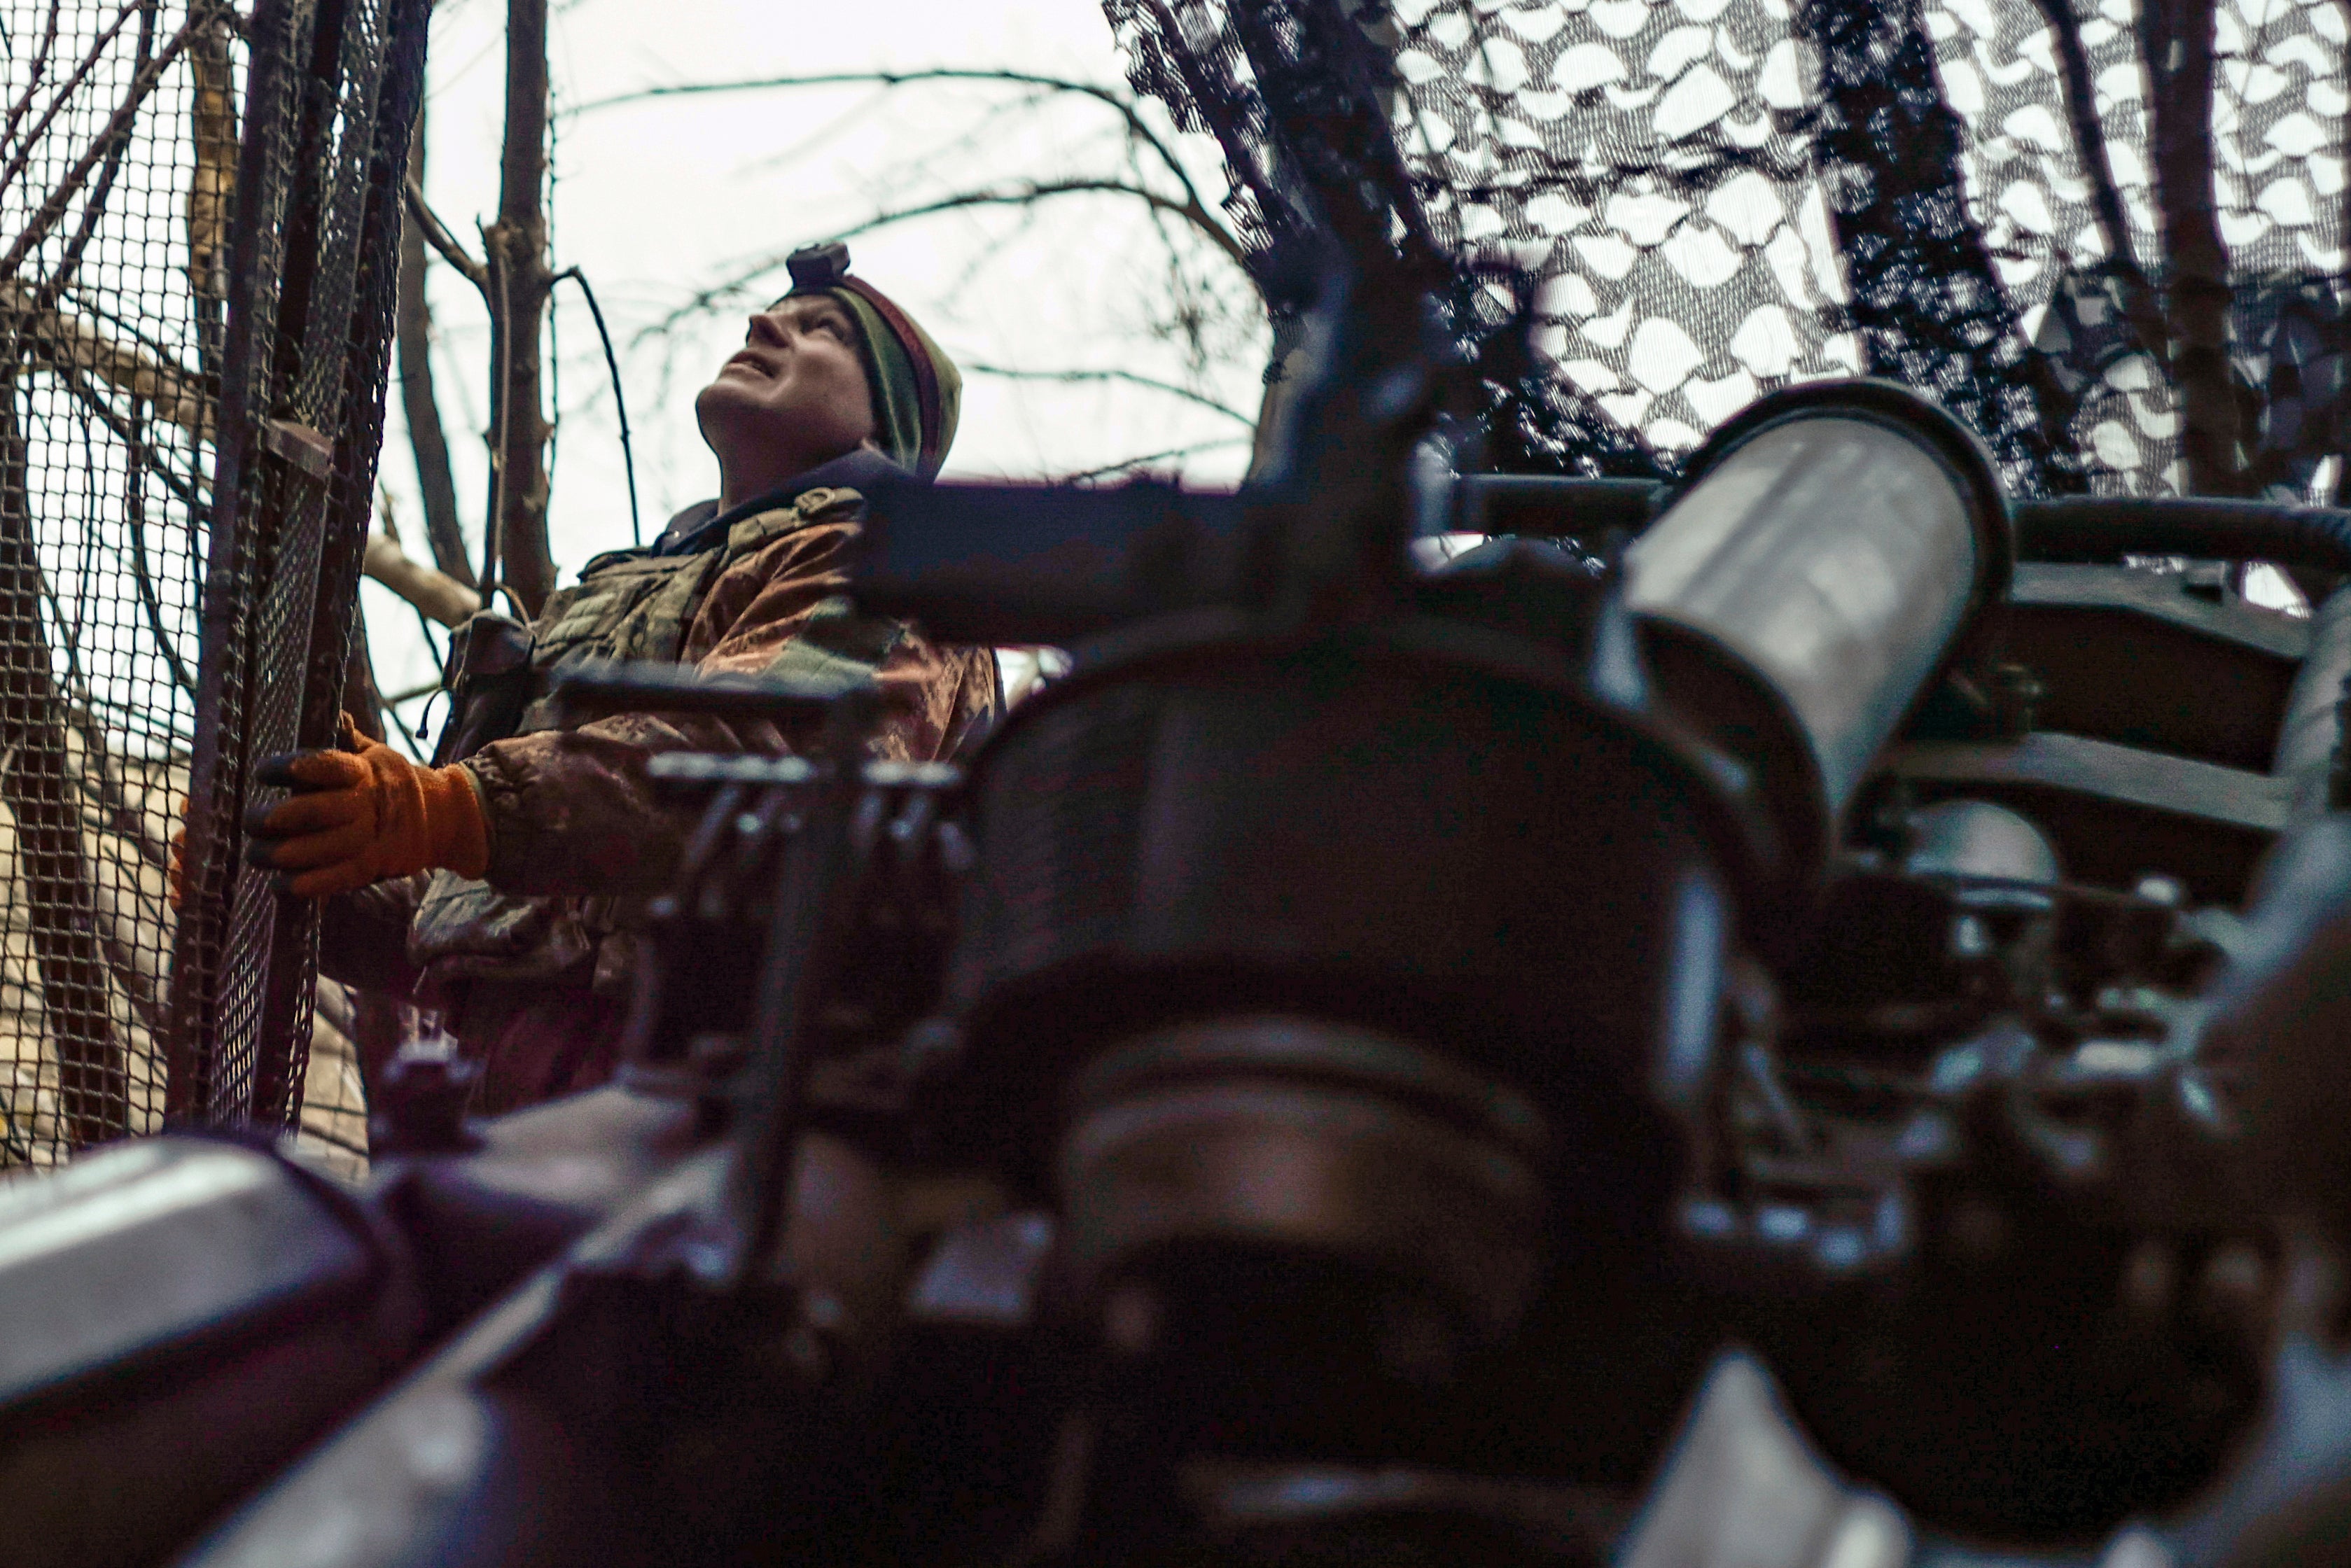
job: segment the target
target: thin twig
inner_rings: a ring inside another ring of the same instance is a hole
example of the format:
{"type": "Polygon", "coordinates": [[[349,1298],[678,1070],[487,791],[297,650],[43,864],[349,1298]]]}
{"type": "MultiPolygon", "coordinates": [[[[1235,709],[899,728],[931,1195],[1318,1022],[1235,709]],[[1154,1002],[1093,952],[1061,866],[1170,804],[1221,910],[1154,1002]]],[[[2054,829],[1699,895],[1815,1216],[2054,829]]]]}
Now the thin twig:
{"type": "Polygon", "coordinates": [[[1238,258],[1242,255],[1236,241],[1213,216],[1177,154],[1142,114],[1139,104],[1132,98],[1099,84],[1043,74],[1005,69],[941,68],[905,72],[872,71],[770,78],[650,88],[590,101],[568,111],[577,116],[623,105],[668,98],[797,88],[877,83],[888,88],[931,81],[991,82],[1029,86],[1091,98],[1111,108],[1123,120],[1131,136],[1148,145],[1186,193],[1181,209],[1195,224],[1220,237],[1219,248],[1238,258]]]}
{"type": "Polygon", "coordinates": [[[1243,444],[1247,441],[1247,437],[1225,437],[1192,444],[1061,476],[1055,483],[1077,483],[1174,458],[1179,458],[1212,449],[1243,444]]]}
{"type": "MultiPolygon", "coordinates": [[[[1098,193],[1123,195],[1138,200],[1155,209],[1196,222],[1184,204],[1125,181],[1083,177],[1045,182],[1029,182],[1013,189],[964,193],[912,206],[884,212],[832,235],[841,241],[902,223],[956,211],[1004,206],[1026,208],[1060,196],[1098,193]]],[[[786,266],[789,252],[764,257],[728,280],[698,292],[692,299],[636,335],[636,343],[666,333],[684,321],[710,309],[786,266]]],[[[1207,231],[1238,265],[1246,265],[1246,256],[1237,241],[1220,228],[1207,231]]]]}
{"type": "Polygon", "coordinates": [[[172,493],[194,516],[205,512],[208,504],[196,482],[176,472],[164,460],[162,453],[137,433],[129,420],[108,405],[84,371],[74,366],[51,366],[65,377],[68,387],[92,413],[98,417],[172,493]]]}
{"type": "MultiPolygon", "coordinates": [[[[103,57],[107,48],[133,16],[147,13],[149,6],[133,0],[94,38],[85,57],[72,76],[54,93],[45,112],[24,134],[17,152],[0,172],[0,193],[8,190],[21,173],[36,145],[103,57]]],[[[12,107],[9,122],[12,130],[20,119],[38,84],[37,77],[18,106],[12,107]]]]}
{"type": "Polygon", "coordinates": [[[141,465],[135,462],[125,464],[125,495],[126,526],[131,547],[131,562],[137,595],[159,650],[176,684],[193,700],[196,694],[196,679],[184,664],[165,625],[161,600],[151,572],[146,546],[146,499],[144,486],[138,482],[141,465]]]}
{"type": "MultiPolygon", "coordinates": [[[[88,183],[79,218],[71,238],[65,245],[54,268],[32,296],[37,307],[53,307],[73,280],[102,220],[106,217],[109,201],[131,148],[134,117],[117,114],[105,128],[92,151],[100,154],[98,176],[88,183]]],[[[142,14],[135,51],[134,78],[148,68],[154,42],[153,7],[142,14]]]]}
{"type": "Polygon", "coordinates": [[[448,264],[483,293],[486,302],[491,286],[487,265],[466,252],[430,207],[417,181],[412,176],[403,183],[407,208],[419,225],[425,240],[448,264]]]}
{"type": "Polygon", "coordinates": [[[63,0],[51,0],[41,42],[32,58],[24,91],[0,124],[0,152],[7,147],[29,109],[54,54],[63,0]]]}
{"type": "MultiPolygon", "coordinates": [[[[85,152],[52,187],[50,193],[0,257],[0,277],[18,277],[24,258],[47,237],[99,163],[109,156],[162,78],[200,28],[211,20],[218,6],[198,5],[169,42],[134,76],[122,99],[85,152]]],[[[0,179],[0,191],[5,191],[20,172],[38,135],[37,131],[0,179]]]]}
{"type": "MultiPolygon", "coordinates": [[[[571,280],[577,284],[590,309],[607,361],[611,387],[614,395],[632,515],[633,548],[643,548],[643,542],[633,459],[632,434],[628,417],[622,381],[608,325],[589,281],[580,268],[574,265],[554,275],[554,281],[571,280]]],[[[550,362],[559,363],[559,354],[550,354],[550,362]]],[[[553,400],[559,406],[559,397],[553,400]]]]}
{"type": "Polygon", "coordinates": [[[1035,370],[968,362],[962,367],[967,373],[987,375],[1011,380],[1067,382],[1113,382],[1130,384],[1177,397],[1227,417],[1253,430],[1256,421],[1211,397],[1177,384],[1123,370],[1109,369],[1035,370]]]}
{"type": "Polygon", "coordinates": [[[424,208],[421,193],[425,154],[425,112],[421,107],[409,154],[406,185],[408,208],[402,231],[394,318],[395,350],[401,401],[423,509],[426,538],[435,565],[444,572],[470,587],[475,580],[461,520],[446,431],[440,411],[432,364],[433,317],[427,291],[427,227],[437,220],[424,208]]]}

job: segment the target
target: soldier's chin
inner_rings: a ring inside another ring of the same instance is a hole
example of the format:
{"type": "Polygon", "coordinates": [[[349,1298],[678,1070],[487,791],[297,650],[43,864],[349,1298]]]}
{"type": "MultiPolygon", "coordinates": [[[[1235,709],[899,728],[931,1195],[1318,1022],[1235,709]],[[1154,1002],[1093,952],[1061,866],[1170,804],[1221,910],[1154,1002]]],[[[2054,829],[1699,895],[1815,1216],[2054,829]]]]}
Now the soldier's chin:
{"type": "Polygon", "coordinates": [[[776,413],[764,402],[758,393],[763,384],[749,376],[730,376],[722,371],[720,377],[701,390],[695,402],[696,418],[706,443],[716,447],[724,440],[756,436],[762,426],[777,419],[776,413]]]}

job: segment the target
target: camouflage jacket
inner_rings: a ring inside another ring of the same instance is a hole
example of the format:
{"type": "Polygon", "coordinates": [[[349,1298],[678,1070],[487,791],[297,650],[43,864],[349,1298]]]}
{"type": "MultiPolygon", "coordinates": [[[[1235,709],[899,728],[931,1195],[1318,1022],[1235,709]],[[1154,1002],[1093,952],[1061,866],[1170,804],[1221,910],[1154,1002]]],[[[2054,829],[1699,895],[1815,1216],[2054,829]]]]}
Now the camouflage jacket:
{"type": "MultiPolygon", "coordinates": [[[[998,674],[990,650],[940,647],[904,623],[856,614],[842,596],[844,555],[863,507],[857,490],[820,482],[765,505],[702,519],[681,540],[676,524],[654,549],[611,552],[588,563],[578,584],[553,596],[532,629],[534,695],[514,737],[489,742],[465,761],[478,781],[489,827],[491,866],[480,882],[438,871],[405,894],[418,903],[405,956],[433,981],[465,977],[528,980],[573,968],[613,934],[629,930],[643,902],[664,888],[693,825],[692,817],[653,799],[645,763],[664,750],[788,753],[807,738],[767,724],[743,725],[696,716],[632,712],[567,729],[553,728],[544,686],[559,670],[584,658],[674,659],[712,673],[853,667],[870,671],[884,690],[887,717],[873,751],[884,759],[949,759],[987,728],[998,706],[998,674]]],[[[822,481],[836,465],[804,477],[822,481]]],[[[609,951],[599,975],[616,967],[609,951]]]]}

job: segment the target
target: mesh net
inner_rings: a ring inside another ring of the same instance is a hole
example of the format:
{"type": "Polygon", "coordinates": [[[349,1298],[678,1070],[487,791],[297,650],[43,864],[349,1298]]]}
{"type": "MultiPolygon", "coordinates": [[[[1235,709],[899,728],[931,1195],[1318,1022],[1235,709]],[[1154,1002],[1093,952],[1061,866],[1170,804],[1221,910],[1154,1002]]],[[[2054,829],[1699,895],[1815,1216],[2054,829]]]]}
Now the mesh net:
{"type": "Polygon", "coordinates": [[[1227,206],[1267,279],[1311,219],[1301,193],[1328,162],[1377,193],[1405,251],[1424,241],[1449,272],[1456,306],[1497,319],[1480,266],[1519,268],[1534,288],[1541,365],[1520,385],[1495,385],[1490,455],[1499,466],[1592,473],[1668,471],[1710,428],[1761,392],[1794,381],[1867,371],[1932,393],[1979,429],[2019,494],[2200,492],[2334,500],[2345,443],[2345,6],[2333,0],[1105,0],[1137,86],[1223,143],[1233,187],[1227,206]],[[1385,144],[1375,148],[1284,78],[1303,65],[1336,83],[1343,57],[1368,86],[1385,144]]]}
{"type": "Polygon", "coordinates": [[[230,261],[241,306],[222,350],[221,439],[206,591],[204,663],[192,766],[191,898],[175,943],[171,1108],[214,1121],[288,1122],[296,1113],[312,1020],[317,933],[315,904],[276,895],[266,876],[242,862],[241,820],[260,791],[249,782],[252,766],[274,752],[333,744],[344,695],[359,570],[380,439],[399,231],[399,193],[421,88],[428,0],[344,0],[330,5],[263,4],[246,28],[255,51],[230,261]]]}
{"type": "Polygon", "coordinates": [[[263,5],[249,17],[225,4],[0,0],[0,1165],[50,1163],[80,1145],[155,1127],[170,1109],[202,1117],[286,1116],[300,1081],[310,977],[300,944],[252,931],[254,891],[228,874],[246,755],[288,740],[329,659],[339,677],[350,596],[319,575],[320,541],[363,517],[375,444],[367,390],[381,388],[381,334],[355,304],[373,284],[361,262],[384,82],[399,61],[381,7],[263,5]],[[235,462],[271,430],[256,414],[343,434],[327,479],[293,502],[235,462]],[[253,1020],[216,1045],[213,998],[230,975],[286,998],[266,1049],[253,1020]],[[177,928],[166,897],[167,841],[192,791],[194,892],[177,928]],[[340,50],[312,92],[292,90],[322,33],[340,34],[340,50]],[[280,341],[281,299],[299,287],[305,336],[280,341]],[[322,188],[331,217],[306,232],[290,218],[322,188]],[[214,508],[216,471],[238,503],[214,508]]]}

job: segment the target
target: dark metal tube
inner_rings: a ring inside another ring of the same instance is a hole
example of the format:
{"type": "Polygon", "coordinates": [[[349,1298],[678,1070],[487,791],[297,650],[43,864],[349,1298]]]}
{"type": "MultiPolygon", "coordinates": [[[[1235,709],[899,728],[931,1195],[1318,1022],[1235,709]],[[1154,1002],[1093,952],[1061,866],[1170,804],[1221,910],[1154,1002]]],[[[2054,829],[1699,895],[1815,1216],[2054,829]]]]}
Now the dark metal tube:
{"type": "Polygon", "coordinates": [[[1979,604],[2003,592],[2013,560],[2006,511],[1991,465],[1966,429],[1923,398],[1885,382],[1820,382],[1764,399],[1722,429],[1696,457],[1684,492],[1627,553],[1627,601],[1642,621],[1661,689],[1698,716],[1756,769],[1798,867],[1823,852],[1839,819],[1920,692],[1942,666],[1979,604]]]}
{"type": "Polygon", "coordinates": [[[1670,487],[1652,480],[1489,474],[1463,475],[1454,487],[1452,528],[1464,532],[1541,538],[1573,536],[1595,544],[1613,528],[1636,533],[1646,528],[1670,487]]]}
{"type": "Polygon", "coordinates": [[[16,1568],[89,1568],[152,1563],[277,1468],[392,1375],[409,1349],[418,1317],[384,1238],[350,1197],[264,1150],[217,1141],[169,1137],[95,1154],[60,1173],[0,1190],[0,1510],[16,1568]]]}
{"type": "Polygon", "coordinates": [[[2260,560],[2339,573],[2351,573],[2351,510],[2209,497],[2100,497],[2021,500],[2013,507],[2021,556],[2030,560],[2114,563],[2127,555],[2178,556],[2238,560],[2260,560]]]}

